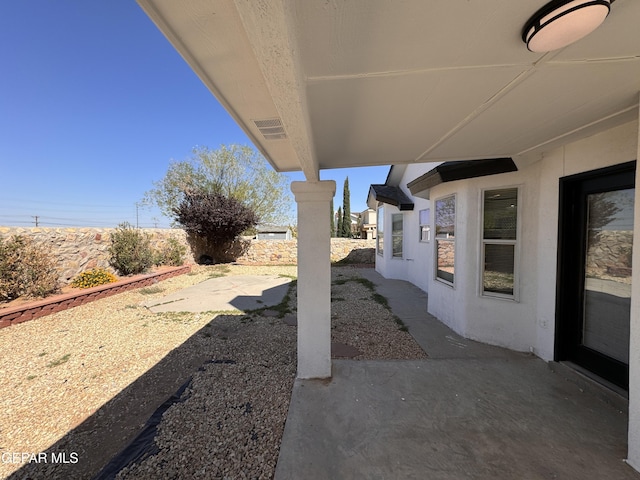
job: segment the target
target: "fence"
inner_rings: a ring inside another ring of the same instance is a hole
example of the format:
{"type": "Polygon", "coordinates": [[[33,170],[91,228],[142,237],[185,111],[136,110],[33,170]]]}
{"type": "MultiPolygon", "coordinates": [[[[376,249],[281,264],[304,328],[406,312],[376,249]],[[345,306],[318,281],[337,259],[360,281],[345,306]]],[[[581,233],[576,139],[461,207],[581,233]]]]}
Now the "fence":
{"type": "MultiPolygon", "coordinates": [[[[87,228],[0,227],[0,237],[7,238],[13,235],[23,235],[31,237],[34,242],[43,246],[50,253],[57,258],[61,282],[66,284],[80,272],[96,267],[109,268],[108,255],[111,234],[116,229],[108,228],[87,228]]],[[[297,240],[246,240],[248,244],[244,252],[235,262],[242,264],[270,265],[287,264],[297,264],[297,240]]],[[[351,263],[374,264],[374,240],[356,240],[340,238],[333,238],[331,244],[331,261],[336,262],[341,261],[351,263]]],[[[169,238],[174,238],[187,247],[187,256],[186,263],[195,263],[199,256],[198,251],[194,254],[184,231],[180,229],[140,229],[150,236],[152,247],[157,248],[169,238]]]]}

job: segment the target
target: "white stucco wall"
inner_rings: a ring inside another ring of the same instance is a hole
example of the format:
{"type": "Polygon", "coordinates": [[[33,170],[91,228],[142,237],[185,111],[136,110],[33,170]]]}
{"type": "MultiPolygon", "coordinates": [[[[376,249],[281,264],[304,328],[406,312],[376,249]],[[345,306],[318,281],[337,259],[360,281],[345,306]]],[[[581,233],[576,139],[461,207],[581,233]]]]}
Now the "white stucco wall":
{"type": "MultiPolygon", "coordinates": [[[[562,177],[635,160],[637,155],[638,122],[634,121],[548,152],[514,159],[519,171],[441,184],[431,189],[429,200],[413,197],[415,210],[402,212],[390,205],[385,205],[384,257],[376,256],[376,269],[385,277],[410,281],[428,293],[428,311],[464,337],[521,351],[531,351],[547,361],[554,358],[559,191],[559,182],[562,177]],[[480,291],[482,194],[482,190],[517,186],[520,190],[519,207],[519,241],[517,257],[518,278],[517,283],[518,294],[515,300],[482,296],[480,291]],[[451,286],[436,280],[434,272],[435,240],[423,244],[419,240],[419,210],[430,207],[432,238],[435,234],[433,205],[435,200],[451,194],[456,194],[456,241],[455,284],[451,286]],[[402,259],[392,258],[391,219],[392,213],[404,213],[404,255],[402,259]]],[[[435,164],[413,164],[406,167],[399,185],[410,197],[406,184],[432,169],[435,164]]]]}
{"type": "Polygon", "coordinates": [[[414,210],[405,220],[405,233],[406,268],[407,274],[406,279],[428,293],[429,277],[432,273],[433,258],[431,245],[433,241],[425,242],[420,242],[420,219],[419,221],[420,210],[431,208],[431,202],[425,199],[415,198],[415,203],[414,210]]]}
{"type": "MultiPolygon", "coordinates": [[[[633,277],[632,282],[631,320],[630,331],[629,385],[629,410],[628,433],[628,450],[627,463],[640,472],[640,277],[640,255],[635,247],[632,262],[633,277]]],[[[636,194],[634,208],[634,239],[640,238],[640,196],[636,194]]],[[[638,141],[636,158],[640,157],[640,128],[638,128],[637,134],[638,141]]],[[[640,184],[640,169],[636,169],[636,186],[640,184]]]]}
{"type": "MultiPolygon", "coordinates": [[[[384,242],[383,255],[379,255],[376,249],[376,270],[386,278],[407,280],[407,276],[404,256],[407,252],[404,252],[403,258],[397,258],[392,256],[392,221],[391,219],[393,214],[402,213],[404,217],[404,226],[411,222],[406,218],[406,214],[412,212],[402,212],[397,208],[388,204],[384,204],[383,212],[384,218],[384,226],[383,230],[384,242]]],[[[378,236],[381,234],[378,230],[378,236]]]]}
{"type": "MultiPolygon", "coordinates": [[[[428,311],[465,337],[521,351],[532,351],[545,360],[552,360],[554,355],[558,217],[558,191],[560,177],[630,161],[636,159],[638,122],[632,122],[546,153],[537,157],[517,159],[520,169],[515,172],[441,184],[431,190],[431,201],[450,194],[456,194],[456,278],[454,288],[434,279],[431,263],[427,290],[429,294],[428,311]],[[516,301],[480,296],[481,242],[481,193],[483,189],[518,186],[520,190],[520,221],[518,262],[519,272],[518,284],[519,296],[516,301]]],[[[431,245],[431,259],[434,255],[435,245],[431,245]]]]}
{"type": "MultiPolygon", "coordinates": [[[[471,278],[472,270],[466,266],[471,262],[470,258],[475,255],[475,250],[469,251],[470,245],[464,239],[468,236],[469,224],[473,219],[468,218],[468,191],[460,186],[465,182],[450,182],[431,189],[430,198],[434,204],[440,198],[454,194],[456,198],[455,209],[456,220],[455,231],[455,248],[454,281],[453,286],[435,279],[435,266],[432,264],[432,271],[429,277],[428,311],[454,330],[458,332],[467,332],[468,317],[466,311],[466,305],[459,300],[469,296],[469,288],[476,283],[471,278]]],[[[434,236],[431,247],[431,254],[434,264],[436,247],[435,238],[435,210],[432,221],[432,229],[434,236]]]]}
{"type": "Polygon", "coordinates": [[[635,160],[637,155],[638,123],[632,122],[551,151],[545,154],[540,162],[540,173],[538,185],[540,205],[537,215],[540,226],[537,243],[538,254],[537,259],[537,268],[540,273],[537,279],[539,297],[536,307],[537,316],[535,354],[546,360],[552,360],[554,353],[557,259],[559,179],[562,177],[635,160]]]}
{"type": "MultiPolygon", "coordinates": [[[[414,209],[410,211],[402,211],[391,205],[384,204],[384,256],[376,255],[376,270],[386,278],[399,279],[409,281],[428,293],[429,277],[432,273],[433,258],[432,251],[432,242],[420,242],[420,236],[419,213],[421,209],[431,208],[431,202],[424,198],[413,197],[414,209]],[[402,259],[392,257],[391,216],[395,213],[402,213],[404,218],[403,253],[402,259]]],[[[400,182],[400,187],[411,199],[411,194],[406,184],[432,169],[435,164],[414,164],[407,166],[400,182]]]]}
{"type": "Polygon", "coordinates": [[[527,221],[532,212],[537,212],[537,192],[529,185],[536,180],[535,167],[516,172],[480,178],[463,182],[466,202],[459,208],[465,208],[467,224],[458,250],[462,253],[457,269],[464,284],[462,296],[453,301],[462,300],[466,326],[463,334],[470,338],[522,351],[530,351],[534,345],[533,336],[535,329],[535,306],[538,292],[535,287],[536,269],[536,236],[537,222],[527,221]],[[518,235],[519,243],[516,253],[516,260],[518,275],[516,287],[517,295],[516,300],[485,296],[481,294],[482,242],[482,197],[484,189],[519,187],[519,215],[518,235]]]}
{"type": "MultiPolygon", "coordinates": [[[[417,198],[414,211],[405,214],[405,258],[401,261],[391,259],[391,214],[398,210],[385,205],[385,259],[377,257],[376,269],[386,277],[408,280],[428,292],[428,311],[463,336],[520,351],[531,351],[544,360],[554,360],[556,309],[556,287],[558,251],[559,185],[562,177],[636,160],[640,154],[640,127],[637,120],[544,153],[514,159],[520,170],[516,172],[441,184],[431,189],[429,201],[417,198]],[[517,299],[511,300],[483,297],[480,291],[482,212],[482,189],[501,188],[519,186],[519,229],[517,299]],[[436,199],[451,194],[456,194],[456,241],[455,284],[451,286],[434,279],[435,241],[424,243],[418,242],[419,210],[431,207],[431,237],[435,236],[433,205],[436,199]]],[[[632,300],[630,344],[628,463],[640,471],[640,352],[640,257],[636,248],[640,243],[636,240],[633,257],[632,300]]],[[[434,167],[425,164],[408,166],[400,184],[408,194],[406,184],[434,167]]],[[[640,240],[640,196],[636,195],[634,237],[640,240]]],[[[636,185],[640,181],[640,170],[636,171],[636,185]]]]}

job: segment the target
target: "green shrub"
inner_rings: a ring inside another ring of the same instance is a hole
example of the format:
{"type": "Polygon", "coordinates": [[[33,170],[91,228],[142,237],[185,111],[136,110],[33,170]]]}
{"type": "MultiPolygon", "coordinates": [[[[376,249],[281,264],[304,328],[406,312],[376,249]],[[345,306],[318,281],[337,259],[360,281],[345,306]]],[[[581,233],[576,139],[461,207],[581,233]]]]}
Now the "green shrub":
{"type": "Polygon", "coordinates": [[[19,297],[22,286],[19,269],[21,253],[24,249],[24,237],[14,236],[6,242],[0,237],[0,299],[6,301],[19,297]]]}
{"type": "Polygon", "coordinates": [[[154,254],[154,265],[161,265],[178,266],[183,265],[186,253],[186,247],[173,237],[169,237],[166,241],[154,254]]]}
{"type": "Polygon", "coordinates": [[[59,290],[58,273],[55,260],[44,248],[36,244],[28,237],[20,235],[15,235],[7,240],[0,239],[0,300],[9,301],[22,296],[31,297],[44,297],[59,290]]]}
{"type": "Polygon", "coordinates": [[[112,283],[117,281],[117,277],[105,269],[99,268],[85,271],[76,276],[70,284],[72,287],[84,289],[107,284],[112,283]]]}
{"type": "Polygon", "coordinates": [[[143,273],[149,269],[153,264],[153,253],[150,242],[149,236],[134,228],[129,223],[125,222],[117,227],[115,232],[111,236],[111,244],[109,248],[110,264],[114,269],[122,275],[131,275],[143,273]]]}

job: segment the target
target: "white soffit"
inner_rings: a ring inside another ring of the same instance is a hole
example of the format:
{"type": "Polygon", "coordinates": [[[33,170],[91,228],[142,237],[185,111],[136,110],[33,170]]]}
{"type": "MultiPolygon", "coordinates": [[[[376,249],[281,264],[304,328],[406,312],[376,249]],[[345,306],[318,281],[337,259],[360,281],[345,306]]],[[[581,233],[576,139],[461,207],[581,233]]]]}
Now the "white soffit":
{"type": "Polygon", "coordinates": [[[444,2],[369,0],[268,0],[137,0],[277,170],[303,169],[310,180],[317,176],[317,169],[354,166],[503,157],[546,149],[636,118],[640,77],[640,1],[616,0],[605,23],[592,34],[563,50],[546,54],[529,53],[520,36],[525,23],[547,0],[449,0],[444,2]],[[255,120],[280,119],[287,137],[266,140],[255,124],[255,120]]]}
{"type": "Polygon", "coordinates": [[[232,0],[138,0],[139,4],[236,122],[245,132],[276,170],[285,171],[301,170],[300,163],[291,141],[265,137],[258,126],[265,121],[276,120],[283,122],[274,102],[259,61],[257,60],[241,19],[232,0]]]}
{"type": "Polygon", "coordinates": [[[497,151],[505,152],[509,156],[520,155],[536,149],[547,149],[561,143],[566,143],[593,133],[593,129],[589,129],[590,118],[602,130],[634,119],[637,113],[638,90],[640,86],[640,61],[606,62],[594,69],[592,64],[576,63],[569,65],[548,64],[539,69],[524,82],[506,94],[503,101],[497,103],[448,138],[440,145],[428,152],[427,156],[453,159],[469,157],[474,154],[489,158],[497,151]],[[502,135],[496,137],[495,130],[501,131],[502,135]],[[591,91],[594,95],[585,95],[584,91],[591,91]],[[537,102],[531,102],[531,98],[542,99],[537,102]]]}
{"type": "Polygon", "coordinates": [[[520,39],[521,29],[531,12],[527,9],[538,8],[541,2],[534,0],[485,0],[479,1],[457,0],[440,1],[406,0],[400,3],[386,0],[349,0],[309,1],[299,0],[290,2],[298,20],[299,43],[304,70],[309,79],[331,79],[335,77],[407,72],[419,70],[491,65],[529,64],[532,57],[520,39]]]}
{"type": "Polygon", "coordinates": [[[404,75],[357,78],[316,83],[311,81],[308,88],[308,98],[310,109],[314,113],[311,120],[320,168],[336,168],[345,161],[352,165],[383,164],[412,162],[423,152],[426,146],[433,144],[489,98],[522,75],[524,71],[521,66],[507,66],[501,68],[489,69],[479,68],[419,72],[404,75]],[[456,99],[452,103],[449,92],[453,89],[457,90],[456,99]],[[474,88],[467,88],[471,82],[474,88]]]}

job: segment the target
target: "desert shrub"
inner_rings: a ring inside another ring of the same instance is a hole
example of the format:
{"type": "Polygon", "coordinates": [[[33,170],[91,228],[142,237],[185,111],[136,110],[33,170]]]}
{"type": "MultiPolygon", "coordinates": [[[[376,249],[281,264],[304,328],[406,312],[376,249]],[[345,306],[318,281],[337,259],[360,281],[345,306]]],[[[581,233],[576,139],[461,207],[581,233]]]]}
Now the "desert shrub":
{"type": "Polygon", "coordinates": [[[241,233],[255,226],[259,219],[253,210],[234,198],[215,193],[199,191],[185,193],[182,202],[173,210],[174,218],[185,230],[190,237],[194,237],[207,246],[206,250],[202,252],[217,262],[234,260],[236,258],[234,250],[237,239],[241,233]]]}
{"type": "Polygon", "coordinates": [[[24,237],[15,236],[6,241],[0,238],[0,300],[7,301],[11,300],[20,296],[21,285],[19,268],[21,253],[24,249],[24,237]]]}
{"type": "Polygon", "coordinates": [[[253,210],[234,198],[215,193],[201,192],[186,192],[183,200],[173,212],[175,220],[184,227],[188,233],[206,237],[210,243],[222,245],[231,242],[244,231],[257,224],[258,218],[253,210]]]}
{"type": "Polygon", "coordinates": [[[132,275],[142,273],[148,270],[153,264],[153,252],[151,246],[149,235],[145,234],[128,223],[124,222],[118,226],[111,236],[111,244],[109,248],[109,253],[110,257],[109,262],[112,267],[122,275],[132,275]]]}
{"type": "Polygon", "coordinates": [[[82,272],[73,279],[70,285],[73,287],[84,289],[107,284],[112,283],[117,281],[117,277],[107,270],[101,268],[97,268],[82,272]]]}
{"type": "Polygon", "coordinates": [[[154,265],[163,265],[178,266],[183,265],[186,253],[186,247],[173,237],[169,237],[166,241],[154,254],[154,265]]]}
{"type": "Polygon", "coordinates": [[[55,260],[44,248],[36,244],[28,237],[20,235],[15,235],[6,240],[0,239],[0,300],[9,301],[22,296],[31,297],[44,297],[59,290],[58,273],[55,260]]]}

